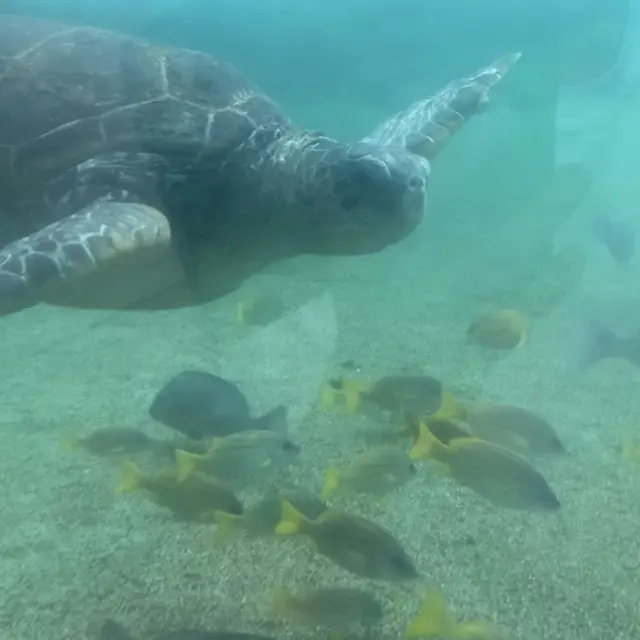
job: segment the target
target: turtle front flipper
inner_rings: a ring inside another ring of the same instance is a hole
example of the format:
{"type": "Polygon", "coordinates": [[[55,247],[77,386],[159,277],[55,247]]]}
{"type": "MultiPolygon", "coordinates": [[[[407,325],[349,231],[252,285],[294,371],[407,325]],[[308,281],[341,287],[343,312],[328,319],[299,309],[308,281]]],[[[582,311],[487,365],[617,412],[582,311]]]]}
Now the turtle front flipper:
{"type": "Polygon", "coordinates": [[[63,306],[82,308],[121,309],[130,307],[143,298],[166,289],[184,278],[184,271],[177,255],[172,246],[170,225],[166,217],[155,208],[142,204],[107,201],[96,201],[89,206],[24,238],[5,246],[0,252],[0,315],[6,315],[42,302],[63,306]]]}
{"type": "Polygon", "coordinates": [[[499,83],[519,58],[521,54],[515,53],[501,58],[467,77],[455,80],[447,85],[432,97],[412,104],[409,108],[395,115],[381,124],[362,141],[392,146],[401,146],[429,160],[433,159],[458,129],[488,102],[490,90],[499,83]]]}

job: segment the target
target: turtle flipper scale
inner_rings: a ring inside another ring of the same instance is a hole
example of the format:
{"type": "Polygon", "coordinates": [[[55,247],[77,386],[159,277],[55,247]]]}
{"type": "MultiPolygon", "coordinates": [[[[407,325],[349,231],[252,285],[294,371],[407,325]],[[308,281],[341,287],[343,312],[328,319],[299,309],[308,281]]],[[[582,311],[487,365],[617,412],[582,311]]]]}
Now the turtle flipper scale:
{"type": "Polygon", "coordinates": [[[401,146],[429,160],[433,159],[462,125],[484,107],[488,101],[491,89],[500,82],[521,56],[518,52],[498,59],[468,76],[451,82],[430,98],[417,102],[380,124],[364,141],[395,146],[401,146]]]}
{"type": "Polygon", "coordinates": [[[169,223],[165,216],[155,208],[141,204],[110,201],[96,201],[87,207],[28,236],[5,246],[0,253],[0,315],[6,315],[42,302],[63,306],[83,308],[127,308],[144,294],[164,289],[183,277],[181,266],[171,247],[171,233],[169,223]]]}

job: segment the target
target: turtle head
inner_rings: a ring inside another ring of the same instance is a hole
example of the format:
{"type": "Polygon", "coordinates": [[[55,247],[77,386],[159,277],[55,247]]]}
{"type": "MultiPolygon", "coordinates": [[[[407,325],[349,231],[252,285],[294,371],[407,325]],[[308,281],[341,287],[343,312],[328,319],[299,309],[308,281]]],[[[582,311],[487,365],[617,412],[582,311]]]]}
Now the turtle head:
{"type": "Polygon", "coordinates": [[[297,238],[302,241],[301,250],[308,253],[342,255],[372,253],[401,240],[416,228],[423,218],[426,205],[426,190],[430,169],[428,161],[400,147],[396,148],[361,142],[349,146],[320,136],[314,143],[308,144],[297,165],[295,180],[295,217],[301,224],[295,225],[297,238]]]}

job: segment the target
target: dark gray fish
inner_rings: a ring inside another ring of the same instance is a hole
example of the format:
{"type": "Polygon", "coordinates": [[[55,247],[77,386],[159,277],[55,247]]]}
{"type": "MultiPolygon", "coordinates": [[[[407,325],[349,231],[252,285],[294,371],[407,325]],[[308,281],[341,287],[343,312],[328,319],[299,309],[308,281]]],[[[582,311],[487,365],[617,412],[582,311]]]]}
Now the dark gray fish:
{"type": "Polygon", "coordinates": [[[594,231],[595,235],[606,247],[613,258],[620,264],[628,264],[634,256],[635,248],[635,239],[633,231],[628,224],[621,220],[601,214],[595,217],[593,221],[594,231]]]}
{"type": "MultiPolygon", "coordinates": [[[[153,636],[153,640],[277,640],[270,636],[238,632],[220,631],[205,631],[184,629],[168,632],[163,632],[153,636]]],[[[122,625],[112,620],[107,620],[103,625],[99,635],[99,640],[136,640],[122,625]]]]}
{"type": "Polygon", "coordinates": [[[593,319],[589,319],[587,326],[586,346],[581,356],[581,366],[585,368],[590,365],[603,359],[618,358],[626,360],[635,366],[640,368],[640,331],[628,337],[620,337],[608,328],[593,319]]]}
{"type": "Polygon", "coordinates": [[[236,385],[218,376],[206,372],[194,371],[185,371],[173,377],[156,395],[149,409],[149,413],[153,419],[184,434],[194,440],[210,437],[223,437],[237,432],[251,430],[268,430],[285,432],[287,428],[286,408],[280,405],[259,418],[252,418],[247,399],[236,385]]]}

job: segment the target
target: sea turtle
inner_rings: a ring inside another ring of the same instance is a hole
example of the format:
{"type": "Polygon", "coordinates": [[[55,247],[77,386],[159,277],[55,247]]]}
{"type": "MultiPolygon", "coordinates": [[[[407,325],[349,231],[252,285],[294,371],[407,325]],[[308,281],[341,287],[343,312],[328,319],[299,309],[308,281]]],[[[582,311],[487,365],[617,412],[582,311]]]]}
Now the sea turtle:
{"type": "Polygon", "coordinates": [[[22,16],[0,15],[0,262],[0,314],[9,314],[42,302],[77,308],[162,309],[202,304],[234,289],[245,277],[273,261],[301,254],[354,254],[374,252],[405,237],[420,223],[425,207],[430,161],[455,131],[487,101],[489,90],[502,78],[519,55],[509,55],[463,79],[453,82],[431,98],[417,103],[381,124],[372,134],[355,143],[342,143],[317,132],[297,130],[278,110],[274,103],[234,68],[206,53],[157,45],[114,32],[22,16]]]}

